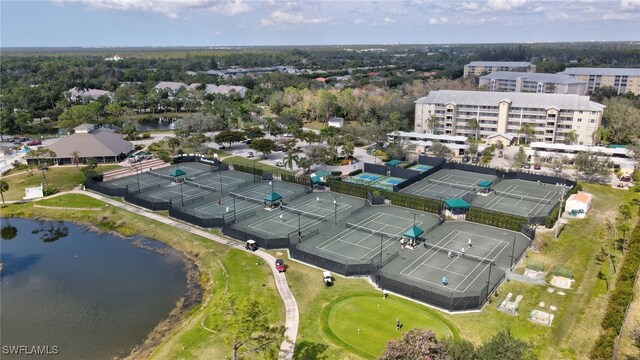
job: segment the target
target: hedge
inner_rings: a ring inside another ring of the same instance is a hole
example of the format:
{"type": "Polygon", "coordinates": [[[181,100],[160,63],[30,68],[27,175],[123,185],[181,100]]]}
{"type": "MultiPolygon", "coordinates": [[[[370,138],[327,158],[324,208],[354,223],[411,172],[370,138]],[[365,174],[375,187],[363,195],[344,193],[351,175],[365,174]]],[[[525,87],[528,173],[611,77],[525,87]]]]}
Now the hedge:
{"type": "Polygon", "coordinates": [[[239,164],[233,164],[233,166],[234,170],[252,174],[261,176],[263,174],[263,170],[262,169],[250,166],[247,166],[239,164]]]}
{"type": "Polygon", "coordinates": [[[363,172],[363,170],[362,169],[358,169],[353,171],[348,174],[350,176],[354,176],[363,172]]]}
{"type": "Polygon", "coordinates": [[[527,222],[525,217],[501,213],[475,207],[472,207],[467,213],[465,218],[468,221],[494,226],[515,231],[520,231],[527,222]]]}
{"type": "Polygon", "coordinates": [[[289,182],[303,185],[307,186],[311,186],[311,179],[308,177],[299,177],[289,174],[282,174],[280,177],[282,181],[286,181],[289,182]]]}
{"type": "Polygon", "coordinates": [[[406,169],[411,167],[417,164],[417,161],[414,160],[414,161],[404,164],[401,165],[402,167],[406,169]]]}
{"type": "Polygon", "coordinates": [[[639,220],[630,236],[627,251],[619,272],[618,278],[609,300],[606,312],[601,324],[603,330],[597,340],[594,347],[591,351],[590,359],[612,359],[615,348],[616,338],[621,330],[624,320],[625,311],[633,299],[633,294],[634,286],[640,265],[640,222],[639,220]]]}
{"type": "Polygon", "coordinates": [[[328,179],[326,184],[330,187],[331,191],[345,194],[362,198],[367,198],[367,194],[369,191],[369,189],[365,187],[350,184],[342,182],[338,180],[328,179]]]}
{"type": "MultiPolygon", "coordinates": [[[[548,228],[553,228],[557,219],[559,214],[558,214],[560,207],[556,204],[552,211],[547,217],[545,223],[545,227],[548,228]]],[[[562,208],[565,209],[566,207],[566,200],[569,196],[577,193],[577,192],[582,190],[582,186],[578,184],[576,184],[566,195],[565,193],[565,198],[562,203],[562,208]]]]}

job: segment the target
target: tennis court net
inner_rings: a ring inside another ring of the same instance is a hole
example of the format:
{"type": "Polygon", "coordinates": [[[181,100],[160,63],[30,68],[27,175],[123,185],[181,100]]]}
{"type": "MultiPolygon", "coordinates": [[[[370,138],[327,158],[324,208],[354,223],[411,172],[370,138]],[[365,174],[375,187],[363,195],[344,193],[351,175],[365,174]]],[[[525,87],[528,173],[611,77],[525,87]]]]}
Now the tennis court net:
{"type": "Polygon", "coordinates": [[[326,216],[324,216],[299,210],[297,209],[285,206],[282,206],[282,209],[288,211],[293,212],[300,215],[312,218],[323,221],[327,221],[328,220],[326,216]]]}
{"type": "Polygon", "coordinates": [[[427,179],[428,183],[436,184],[448,187],[452,187],[462,189],[468,190],[472,190],[476,189],[476,187],[472,185],[468,185],[455,183],[451,183],[439,180],[429,179],[427,179]]]}
{"type": "Polygon", "coordinates": [[[212,187],[204,185],[194,182],[190,181],[185,179],[185,184],[189,184],[190,185],[195,186],[201,189],[213,192],[216,192],[216,189],[212,187]]]}
{"type": "Polygon", "coordinates": [[[236,198],[238,198],[247,201],[259,204],[264,204],[265,200],[263,200],[252,198],[246,197],[246,196],[230,192],[227,194],[229,195],[236,198]]]}
{"type": "Polygon", "coordinates": [[[153,176],[164,179],[171,181],[175,180],[171,177],[171,176],[158,173],[152,171],[148,171],[147,173],[153,176]]]}
{"type": "Polygon", "coordinates": [[[557,201],[556,199],[552,198],[538,198],[530,196],[524,195],[520,195],[512,193],[497,191],[495,191],[495,194],[499,196],[509,197],[510,198],[522,200],[526,200],[534,202],[550,204],[553,202],[557,201]]]}
{"type": "Polygon", "coordinates": [[[349,228],[355,229],[375,235],[381,235],[390,238],[401,237],[401,235],[399,234],[393,234],[380,231],[372,229],[359,225],[347,222],[346,221],[346,226],[349,228]]]}
{"type": "Polygon", "coordinates": [[[494,260],[470,254],[466,252],[462,254],[461,250],[454,250],[425,242],[424,244],[425,248],[437,250],[447,254],[454,257],[458,256],[471,259],[480,262],[489,264],[494,263],[494,260]]]}

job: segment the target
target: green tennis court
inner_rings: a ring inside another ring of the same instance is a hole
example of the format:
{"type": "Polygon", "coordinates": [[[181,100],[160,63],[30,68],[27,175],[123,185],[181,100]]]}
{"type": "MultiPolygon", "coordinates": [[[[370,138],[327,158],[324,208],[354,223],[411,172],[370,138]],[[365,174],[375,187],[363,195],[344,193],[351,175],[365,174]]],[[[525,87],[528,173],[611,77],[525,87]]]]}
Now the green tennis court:
{"type": "Polygon", "coordinates": [[[485,196],[478,196],[472,201],[472,205],[489,210],[528,217],[537,216],[544,216],[548,215],[561,199],[563,190],[568,191],[561,186],[555,186],[551,184],[541,183],[537,183],[529,181],[516,179],[507,179],[499,182],[492,187],[493,191],[489,194],[485,196]]]}

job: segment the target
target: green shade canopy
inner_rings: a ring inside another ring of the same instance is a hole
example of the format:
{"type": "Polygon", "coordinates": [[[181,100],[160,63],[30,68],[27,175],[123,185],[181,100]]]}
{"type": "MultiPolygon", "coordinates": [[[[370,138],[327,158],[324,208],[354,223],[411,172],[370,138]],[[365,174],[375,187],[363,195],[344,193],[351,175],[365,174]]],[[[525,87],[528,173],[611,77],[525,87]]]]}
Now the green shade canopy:
{"type": "Polygon", "coordinates": [[[456,209],[469,208],[472,206],[461,198],[452,198],[450,199],[445,200],[445,205],[450,208],[452,209],[456,209]]]}
{"type": "Polygon", "coordinates": [[[271,193],[267,195],[264,199],[265,201],[272,202],[282,199],[281,195],[275,192],[271,192],[271,193]]]}
{"type": "Polygon", "coordinates": [[[395,166],[399,165],[402,161],[398,160],[392,160],[386,163],[388,164],[385,165],[391,166],[395,166]]]}
{"type": "Polygon", "coordinates": [[[321,178],[317,176],[312,176],[311,179],[312,184],[318,184],[322,182],[321,178]]]}
{"type": "Polygon", "coordinates": [[[175,177],[182,176],[187,175],[185,174],[187,173],[180,169],[175,169],[169,174],[171,177],[175,177]]]}
{"type": "Polygon", "coordinates": [[[326,177],[331,175],[331,172],[329,171],[316,171],[315,174],[315,176],[320,177],[326,177]]]}
{"type": "Polygon", "coordinates": [[[491,186],[492,182],[489,180],[482,180],[477,183],[477,185],[480,187],[487,188],[491,186]]]}
{"type": "Polygon", "coordinates": [[[407,230],[403,235],[403,236],[415,239],[416,238],[417,238],[422,234],[425,232],[420,228],[416,226],[413,226],[407,230]]]}

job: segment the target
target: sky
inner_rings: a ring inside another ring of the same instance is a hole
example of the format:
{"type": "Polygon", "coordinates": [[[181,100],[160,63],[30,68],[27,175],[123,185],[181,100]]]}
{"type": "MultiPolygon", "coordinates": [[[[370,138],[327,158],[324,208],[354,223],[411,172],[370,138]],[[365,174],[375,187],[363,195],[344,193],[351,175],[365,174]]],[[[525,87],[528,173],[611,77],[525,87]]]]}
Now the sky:
{"type": "Polygon", "coordinates": [[[0,0],[0,47],[72,47],[170,46],[328,45],[369,44],[418,44],[607,41],[640,41],[640,0],[463,0],[398,0],[385,1],[345,0],[300,1],[268,0],[259,1],[231,0],[0,0]]]}

